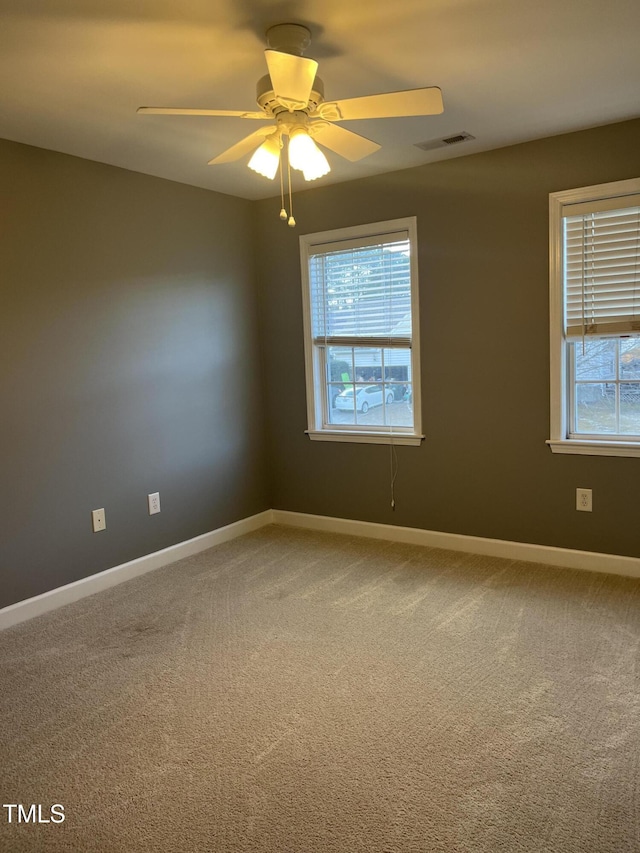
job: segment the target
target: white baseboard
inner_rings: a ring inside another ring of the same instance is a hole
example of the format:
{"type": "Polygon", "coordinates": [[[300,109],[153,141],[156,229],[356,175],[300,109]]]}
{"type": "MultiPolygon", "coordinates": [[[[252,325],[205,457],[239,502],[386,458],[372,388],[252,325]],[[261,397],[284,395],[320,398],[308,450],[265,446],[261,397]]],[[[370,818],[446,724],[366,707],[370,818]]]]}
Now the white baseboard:
{"type": "Polygon", "coordinates": [[[640,578],[640,558],[629,557],[449,533],[278,510],[268,510],[194,538],[0,609],[0,630],[7,628],[148,572],[258,529],[272,523],[314,530],[359,536],[543,564],[640,578]]]}
{"type": "Polygon", "coordinates": [[[7,628],[118,584],[258,529],[273,522],[272,509],[263,512],[150,554],[16,603],[0,609],[0,630],[7,628]]]}
{"type": "Polygon", "coordinates": [[[273,523],[310,529],[393,541],[517,560],[640,578],[640,558],[623,556],[479,537],[344,519],[278,510],[273,510],[273,523]]]}

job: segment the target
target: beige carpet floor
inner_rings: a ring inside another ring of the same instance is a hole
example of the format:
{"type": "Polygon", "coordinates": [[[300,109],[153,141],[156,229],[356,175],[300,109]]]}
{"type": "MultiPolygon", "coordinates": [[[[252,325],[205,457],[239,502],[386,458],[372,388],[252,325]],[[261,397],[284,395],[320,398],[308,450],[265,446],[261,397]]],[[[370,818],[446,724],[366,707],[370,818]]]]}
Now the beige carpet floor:
{"type": "Polygon", "coordinates": [[[0,802],[65,806],[64,824],[8,824],[6,808],[0,814],[0,848],[4,851],[115,851],[322,853],[478,852],[620,853],[640,850],[640,581],[383,542],[269,527],[1,633],[0,802]]]}

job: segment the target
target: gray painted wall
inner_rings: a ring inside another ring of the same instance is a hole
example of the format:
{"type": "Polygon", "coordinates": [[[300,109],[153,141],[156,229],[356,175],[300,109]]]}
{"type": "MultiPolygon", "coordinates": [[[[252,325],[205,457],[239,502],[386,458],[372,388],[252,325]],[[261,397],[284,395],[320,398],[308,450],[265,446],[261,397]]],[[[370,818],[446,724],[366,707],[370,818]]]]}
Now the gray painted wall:
{"type": "Polygon", "coordinates": [[[297,229],[291,231],[278,219],[279,201],[249,202],[6,141],[0,141],[0,320],[0,607],[208,531],[271,507],[498,538],[640,556],[635,482],[640,474],[640,459],[553,456],[544,443],[548,435],[548,192],[640,175],[640,120],[295,194],[297,229]],[[389,499],[389,448],[373,446],[312,443],[307,439],[298,234],[411,215],[418,216],[424,425],[427,438],[420,448],[399,447],[395,513],[389,499]],[[594,489],[594,513],[575,512],[575,487],[594,489]],[[105,506],[108,530],[95,535],[91,530],[90,510],[105,506]],[[147,515],[146,494],[161,491],[162,514],[147,515]]]}
{"type": "Polygon", "coordinates": [[[0,319],[0,607],[189,538],[266,509],[270,503],[265,475],[251,203],[43,150],[0,141],[0,319]],[[106,507],[107,531],[92,533],[91,509],[106,507]],[[147,515],[146,494],[161,492],[162,514],[147,515]]]}
{"type": "Polygon", "coordinates": [[[565,189],[640,176],[640,120],[551,138],[404,171],[295,194],[295,232],[278,220],[279,200],[257,202],[262,311],[265,325],[270,474],[275,508],[548,545],[640,556],[638,484],[640,459],[552,455],[544,442],[549,436],[548,193],[565,189]],[[399,447],[395,513],[390,508],[389,447],[311,442],[304,434],[306,419],[298,234],[412,215],[418,217],[424,443],[419,448],[399,447]],[[594,512],[575,511],[575,487],[593,488],[594,512]]]}

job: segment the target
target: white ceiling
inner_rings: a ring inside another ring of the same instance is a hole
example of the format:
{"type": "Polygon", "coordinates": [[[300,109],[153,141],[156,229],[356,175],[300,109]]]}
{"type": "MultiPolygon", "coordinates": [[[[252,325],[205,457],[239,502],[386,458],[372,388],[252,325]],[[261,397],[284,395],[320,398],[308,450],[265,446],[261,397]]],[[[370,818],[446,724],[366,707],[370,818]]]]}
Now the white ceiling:
{"type": "Polygon", "coordinates": [[[634,0],[265,0],[0,0],[0,137],[10,139],[250,199],[278,195],[280,186],[246,169],[246,158],[234,164],[207,166],[207,161],[256,128],[255,123],[239,119],[135,115],[138,105],[255,110],[255,83],[266,71],[263,53],[265,29],[279,22],[305,23],[312,31],[312,44],[305,54],[318,60],[327,100],[433,85],[441,87],[446,108],[442,116],[348,122],[345,126],[382,144],[381,151],[353,165],[329,153],[332,172],[317,183],[321,185],[640,116],[640,2],[634,0]],[[414,144],[462,132],[470,132],[477,140],[427,153],[414,144]]]}

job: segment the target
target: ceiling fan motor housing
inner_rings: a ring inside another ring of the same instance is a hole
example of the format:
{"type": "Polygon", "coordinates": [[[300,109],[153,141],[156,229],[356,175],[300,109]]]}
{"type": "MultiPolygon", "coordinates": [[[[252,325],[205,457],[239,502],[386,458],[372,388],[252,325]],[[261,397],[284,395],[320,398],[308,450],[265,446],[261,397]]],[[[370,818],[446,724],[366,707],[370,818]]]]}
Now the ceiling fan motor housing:
{"type": "Polygon", "coordinates": [[[273,26],[267,30],[266,35],[267,46],[271,49],[295,55],[302,56],[309,45],[311,41],[311,31],[306,27],[299,24],[289,24],[280,24],[273,26]]]}
{"type": "MultiPolygon", "coordinates": [[[[276,97],[270,76],[266,74],[258,82],[256,88],[256,98],[258,105],[270,115],[277,116],[279,113],[286,112],[286,107],[282,106],[276,97]]],[[[324,85],[322,80],[316,75],[313,85],[308,104],[304,112],[308,114],[315,112],[320,104],[324,101],[324,85]]]]}

